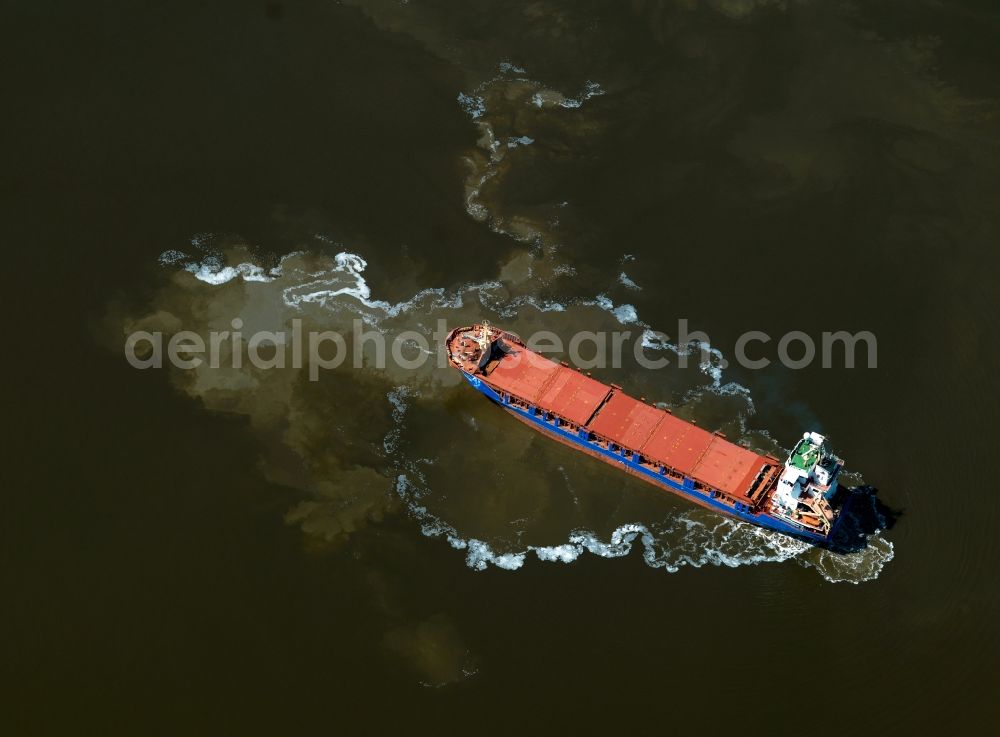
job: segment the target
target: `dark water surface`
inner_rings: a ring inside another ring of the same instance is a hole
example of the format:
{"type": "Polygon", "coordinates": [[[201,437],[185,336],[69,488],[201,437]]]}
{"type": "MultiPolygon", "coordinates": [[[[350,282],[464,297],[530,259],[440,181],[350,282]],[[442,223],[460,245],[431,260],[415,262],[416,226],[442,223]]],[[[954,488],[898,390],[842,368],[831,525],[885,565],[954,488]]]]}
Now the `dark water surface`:
{"type": "Polygon", "coordinates": [[[3,595],[2,718],[5,734],[384,734],[408,730],[495,734],[579,733],[912,734],[989,730],[996,722],[998,491],[994,478],[1000,213],[1000,17],[993,2],[854,2],[722,0],[475,2],[345,0],[341,2],[37,3],[8,9],[2,37],[6,55],[4,203],[7,423],[0,570],[3,595]],[[783,452],[805,428],[826,432],[857,483],[873,485],[895,522],[856,553],[840,557],[716,517],[543,439],[505,417],[443,369],[340,368],[311,383],[300,369],[133,370],[123,358],[124,335],[134,330],[222,330],[237,316],[250,331],[286,329],[293,317],[318,330],[430,331],[487,317],[517,331],[675,330],[683,317],[729,358],[741,332],[868,330],[878,336],[878,368],[646,371],[631,363],[594,372],[760,450],[783,452]]]}

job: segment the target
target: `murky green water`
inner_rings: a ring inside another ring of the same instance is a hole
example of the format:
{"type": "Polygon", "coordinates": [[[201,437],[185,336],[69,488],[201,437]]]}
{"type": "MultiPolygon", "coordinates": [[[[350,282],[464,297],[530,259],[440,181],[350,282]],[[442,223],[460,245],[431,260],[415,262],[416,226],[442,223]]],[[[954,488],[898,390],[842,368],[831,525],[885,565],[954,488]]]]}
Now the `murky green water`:
{"type": "Polygon", "coordinates": [[[344,3],[36,4],[9,12],[6,177],[8,464],[2,525],[4,720],[12,734],[377,733],[430,729],[495,734],[658,732],[777,734],[873,734],[985,729],[995,718],[997,498],[992,478],[999,184],[997,11],[988,3],[698,1],[456,3],[352,0],[344,3]],[[122,355],[126,333],[158,331],[285,330],[297,319],[306,330],[431,335],[439,323],[466,324],[485,317],[520,333],[663,330],[676,339],[678,319],[707,334],[731,367],[647,370],[632,360],[593,373],[758,449],[781,454],[805,428],[826,432],[857,483],[875,486],[892,523],[855,553],[841,557],[725,520],[542,438],[499,412],[445,368],[379,367],[370,348],[360,370],[345,364],[310,381],[307,368],[133,369],[122,355]],[[878,338],[878,368],[782,368],[772,344],[751,350],[775,362],[755,372],[732,363],[736,338],[745,332],[871,331],[878,338]]]}

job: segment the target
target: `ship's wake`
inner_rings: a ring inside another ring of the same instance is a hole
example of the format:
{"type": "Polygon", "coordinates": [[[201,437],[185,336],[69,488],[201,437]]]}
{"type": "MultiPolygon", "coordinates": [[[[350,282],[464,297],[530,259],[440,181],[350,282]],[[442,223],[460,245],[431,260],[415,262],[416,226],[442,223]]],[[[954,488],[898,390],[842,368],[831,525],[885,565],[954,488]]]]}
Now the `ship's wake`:
{"type": "MultiPolygon", "coordinates": [[[[816,570],[829,581],[862,582],[876,577],[893,555],[892,544],[876,534],[864,548],[848,555],[835,555],[783,536],[697,508],[577,455],[513,421],[462,384],[454,370],[439,365],[432,356],[418,369],[378,364],[366,353],[363,367],[343,367],[312,383],[294,369],[270,370],[204,366],[172,374],[178,386],[211,408],[244,413],[268,440],[285,448],[264,458],[263,471],[274,480],[308,490],[314,497],[290,510],[287,519],[323,541],[336,542],[402,508],[415,519],[424,535],[442,538],[476,571],[491,567],[516,570],[533,561],[571,563],[586,554],[615,559],[637,552],[650,567],[674,572],[686,567],[750,565],[791,560],[816,570]]],[[[293,319],[303,320],[306,330],[337,330],[349,335],[359,324],[390,337],[407,328],[430,338],[438,318],[453,326],[489,317],[525,334],[541,327],[562,335],[581,330],[635,329],[650,349],[680,354],[698,349],[647,338],[654,333],[633,305],[612,298],[634,288],[620,282],[596,297],[572,293],[572,266],[519,251],[496,280],[420,291],[399,303],[378,299],[365,279],[366,259],[345,249],[328,256],[317,250],[299,251],[268,264],[247,249],[202,235],[186,252],[166,252],[160,261],[175,272],[148,314],[127,322],[126,330],[224,330],[235,316],[242,320],[244,332],[286,329],[293,319]]],[[[747,432],[747,420],[755,411],[749,389],[725,380],[720,353],[713,348],[687,372],[672,371],[669,397],[694,417],[727,418],[726,432],[773,453],[782,452],[764,432],[747,432]]]]}
{"type": "MultiPolygon", "coordinates": [[[[463,553],[467,567],[479,571],[492,567],[513,571],[521,568],[530,560],[571,564],[586,553],[603,558],[623,558],[637,549],[647,566],[673,573],[685,567],[700,568],[707,565],[732,567],[791,561],[815,570],[828,581],[858,583],[875,579],[894,555],[892,543],[875,533],[864,548],[848,554],[835,554],[781,534],[694,507],[667,513],[658,523],[610,522],[604,535],[582,526],[568,531],[565,541],[546,544],[523,542],[529,517],[500,522],[518,527],[514,534],[474,536],[460,531],[434,511],[448,502],[437,498],[429,482],[427,469],[435,465],[433,460],[408,461],[399,451],[411,390],[399,386],[387,395],[397,424],[385,441],[397,462],[394,490],[426,537],[442,538],[453,548],[463,553]]],[[[643,496],[643,485],[622,480],[623,493],[643,496]]],[[[560,469],[576,508],[580,507],[579,489],[574,490],[565,469],[560,469]]],[[[486,494],[503,493],[503,484],[471,491],[486,494]]],[[[647,495],[648,513],[656,513],[658,505],[647,495]]],[[[496,422],[514,422],[507,417],[498,416],[496,422]]],[[[606,486],[591,493],[607,494],[606,486]]],[[[484,512],[493,506],[493,502],[483,503],[484,512]]],[[[575,481],[586,483],[583,475],[575,481]]]]}
{"type": "MultiPolygon", "coordinates": [[[[875,578],[893,555],[892,544],[877,534],[855,553],[837,556],[782,536],[693,507],[553,443],[504,416],[462,384],[456,372],[432,355],[417,368],[379,359],[378,341],[363,341],[353,360],[310,381],[306,369],[292,365],[266,370],[233,359],[236,349],[224,343],[218,362],[171,373],[176,385],[208,408],[247,415],[265,450],[261,465],[266,477],[309,494],[286,517],[316,540],[336,545],[388,515],[405,509],[428,536],[439,537],[464,555],[470,568],[520,569],[530,560],[570,563],[586,554],[615,559],[637,551],[649,566],[671,572],[687,567],[748,565],[792,560],[818,571],[826,580],[860,582],[875,578]]],[[[581,277],[559,240],[578,237],[582,215],[563,202],[526,209],[507,200],[516,188],[504,185],[525,156],[555,156],[602,134],[601,115],[592,109],[605,92],[592,82],[579,93],[564,95],[528,78],[524,70],[506,63],[493,78],[458,99],[482,135],[467,159],[466,204],[469,214],[510,239],[512,251],[493,279],[444,288],[424,288],[397,302],[378,298],[366,278],[367,259],[321,234],[300,250],[277,259],[256,252],[237,238],[204,234],[160,257],[171,276],[140,315],[120,316],[124,332],[193,330],[203,336],[229,330],[237,317],[246,337],[257,331],[287,332],[299,320],[303,331],[333,331],[358,341],[358,332],[372,331],[390,338],[415,330],[431,344],[439,320],[452,327],[488,318],[526,336],[543,329],[558,336],[631,330],[648,355],[670,354],[674,366],[693,356],[689,370],[642,372],[626,350],[623,385],[764,451],[784,454],[764,430],[748,428],[755,409],[749,389],[724,377],[725,359],[717,349],[698,342],[673,343],[642,319],[634,302],[642,298],[641,265],[624,253],[614,274],[604,285],[581,277]],[[546,148],[533,145],[543,135],[561,137],[560,145],[546,148]]]]}

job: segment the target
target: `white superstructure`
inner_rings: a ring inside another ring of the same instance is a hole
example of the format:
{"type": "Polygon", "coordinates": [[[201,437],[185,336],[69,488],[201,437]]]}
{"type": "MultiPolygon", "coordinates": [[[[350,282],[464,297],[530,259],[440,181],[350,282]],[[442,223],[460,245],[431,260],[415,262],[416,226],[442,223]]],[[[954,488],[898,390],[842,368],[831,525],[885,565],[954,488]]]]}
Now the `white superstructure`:
{"type": "Polygon", "coordinates": [[[812,530],[828,532],[835,516],[829,501],[837,490],[837,477],[843,465],[841,460],[826,449],[824,436],[815,432],[805,432],[785,462],[783,471],[771,500],[771,512],[782,519],[812,530]]]}

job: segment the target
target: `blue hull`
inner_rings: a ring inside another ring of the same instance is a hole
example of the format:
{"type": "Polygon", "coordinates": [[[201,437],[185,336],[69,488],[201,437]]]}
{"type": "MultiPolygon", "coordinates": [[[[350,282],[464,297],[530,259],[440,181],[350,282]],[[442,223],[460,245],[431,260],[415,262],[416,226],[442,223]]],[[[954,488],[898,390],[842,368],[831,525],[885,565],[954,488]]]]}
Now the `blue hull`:
{"type": "Polygon", "coordinates": [[[462,370],[463,376],[470,385],[509,412],[536,429],[592,454],[600,456],[604,460],[632,472],[642,478],[703,506],[731,517],[802,540],[815,545],[825,546],[832,537],[843,514],[839,515],[829,535],[824,536],[795,527],[764,513],[755,513],[740,505],[734,507],[721,502],[708,493],[695,489],[693,479],[685,478],[679,483],[668,477],[628,459],[620,453],[603,448],[587,439],[585,431],[574,432],[558,427],[552,422],[544,420],[544,415],[533,408],[525,409],[507,402],[481,379],[462,370]]]}

